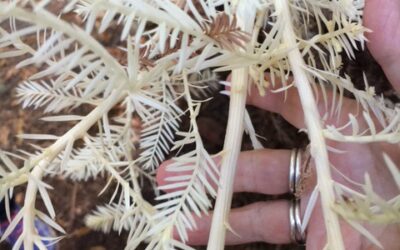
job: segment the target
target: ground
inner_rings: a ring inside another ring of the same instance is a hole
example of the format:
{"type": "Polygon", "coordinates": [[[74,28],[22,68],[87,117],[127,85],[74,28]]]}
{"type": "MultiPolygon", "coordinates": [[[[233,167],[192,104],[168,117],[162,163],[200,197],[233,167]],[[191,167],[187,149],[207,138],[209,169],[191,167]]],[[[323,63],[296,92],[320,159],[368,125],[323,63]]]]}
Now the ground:
{"type": "MultiPolygon", "coordinates": [[[[105,249],[112,250],[123,249],[125,242],[126,234],[118,235],[117,233],[105,234],[88,229],[83,223],[83,217],[98,205],[107,201],[107,194],[98,198],[98,193],[104,186],[106,182],[105,178],[101,178],[82,183],[74,183],[61,177],[45,179],[55,190],[50,193],[57,215],[56,220],[67,232],[66,238],[59,243],[59,250],[71,250],[75,249],[86,250],[101,250],[105,249]]],[[[70,124],[63,125],[44,123],[38,120],[44,114],[39,110],[24,109],[16,102],[15,93],[15,87],[37,70],[33,67],[22,69],[15,69],[16,60],[0,60],[0,149],[14,152],[18,149],[33,150],[23,141],[14,136],[23,133],[36,133],[61,134],[69,128],[70,124]]],[[[288,148],[301,147],[307,144],[307,138],[277,115],[250,107],[250,113],[258,134],[267,139],[262,141],[266,148],[288,148]]],[[[217,94],[212,101],[204,105],[198,119],[201,134],[204,139],[206,147],[212,154],[222,149],[228,109],[228,99],[217,94]]],[[[345,61],[344,72],[351,75],[357,86],[363,87],[362,70],[366,71],[372,85],[376,86],[377,91],[386,95],[392,95],[391,90],[380,68],[379,68],[367,51],[357,53],[357,61],[345,61]]],[[[237,207],[256,201],[283,198],[260,195],[238,194],[234,197],[233,205],[237,207]]],[[[231,250],[248,249],[262,250],[277,249],[294,249],[294,246],[274,246],[261,243],[226,248],[231,250]]],[[[15,195],[17,203],[22,204],[24,197],[24,188],[16,189],[15,195]]],[[[105,34],[105,40],[110,50],[114,50],[112,36],[105,34]]],[[[245,138],[242,148],[246,150],[251,149],[249,139],[245,138]]],[[[148,186],[143,192],[152,193],[148,186]]],[[[0,249],[9,249],[3,243],[0,249]]]]}

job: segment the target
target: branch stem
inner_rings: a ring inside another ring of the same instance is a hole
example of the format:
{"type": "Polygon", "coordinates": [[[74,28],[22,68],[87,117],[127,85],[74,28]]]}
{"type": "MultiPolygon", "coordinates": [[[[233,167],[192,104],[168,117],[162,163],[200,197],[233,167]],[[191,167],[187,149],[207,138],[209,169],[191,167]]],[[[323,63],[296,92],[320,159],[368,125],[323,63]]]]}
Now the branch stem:
{"type": "MultiPolygon", "coordinates": [[[[228,219],[231,206],[233,191],[233,184],[236,173],[237,162],[241,149],[242,140],[244,129],[244,120],[247,94],[247,90],[249,83],[249,67],[243,67],[232,71],[230,102],[229,107],[229,115],[225,137],[218,192],[214,211],[212,221],[207,250],[220,250],[224,249],[226,233],[226,229],[231,230],[228,219]]],[[[244,2],[234,2],[233,9],[236,14],[239,25],[244,32],[248,32],[253,34],[258,34],[261,22],[260,19],[263,19],[263,15],[258,12],[255,6],[244,4],[244,2]]],[[[247,46],[249,50],[253,49],[257,39],[256,35],[254,35],[251,42],[247,46]]]]}
{"type": "Polygon", "coordinates": [[[248,78],[248,68],[243,68],[232,71],[232,82],[227,130],[225,137],[224,148],[224,152],[221,169],[220,183],[213,217],[208,246],[208,250],[224,249],[226,231],[227,227],[229,230],[228,219],[233,193],[233,183],[236,171],[237,160],[240,152],[244,126],[243,124],[247,92],[248,78]]]}
{"type": "Polygon", "coordinates": [[[82,120],[56,141],[52,145],[45,149],[43,153],[37,157],[30,163],[35,166],[32,171],[27,186],[25,200],[24,199],[23,235],[25,235],[24,248],[28,250],[32,250],[33,248],[34,241],[33,237],[36,235],[34,223],[35,213],[35,204],[38,187],[38,181],[41,180],[47,168],[50,164],[61,152],[66,146],[69,143],[83,137],[94,124],[116,104],[122,100],[124,96],[123,90],[125,89],[122,84],[121,87],[113,92],[108,98],[93,110],[82,120]]]}
{"type": "Polygon", "coordinates": [[[291,21],[292,20],[288,0],[275,0],[276,12],[285,20],[285,24],[283,38],[285,44],[291,48],[295,48],[288,53],[289,61],[301,102],[304,114],[304,116],[310,142],[311,153],[314,159],[317,171],[318,185],[321,198],[322,207],[327,236],[328,249],[342,250],[344,247],[338,216],[332,209],[335,202],[335,196],[333,188],[333,182],[330,171],[330,167],[327,148],[324,136],[320,117],[317,105],[309,79],[309,77],[305,71],[306,65],[297,46],[297,40],[295,34],[294,28],[291,21]]]}

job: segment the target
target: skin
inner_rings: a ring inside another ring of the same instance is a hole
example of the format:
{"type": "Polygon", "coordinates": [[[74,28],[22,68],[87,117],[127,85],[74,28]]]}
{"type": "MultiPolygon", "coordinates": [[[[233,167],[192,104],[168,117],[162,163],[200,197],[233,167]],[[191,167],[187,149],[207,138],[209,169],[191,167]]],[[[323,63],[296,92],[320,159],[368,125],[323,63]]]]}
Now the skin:
{"type": "MultiPolygon", "coordinates": [[[[399,167],[400,164],[399,146],[385,143],[357,144],[341,143],[329,141],[328,145],[346,153],[330,153],[331,163],[341,172],[356,182],[364,183],[364,174],[369,173],[376,192],[387,200],[399,194],[382,158],[382,153],[386,152],[399,167]]],[[[365,8],[364,25],[375,32],[367,34],[369,41],[368,47],[372,54],[381,66],[395,89],[400,93],[400,0],[367,0],[365,8]]],[[[277,244],[290,243],[290,237],[288,213],[289,207],[288,201],[278,200],[279,201],[259,202],[240,208],[232,210],[229,217],[229,223],[237,235],[228,232],[226,241],[228,245],[262,241],[277,244]]],[[[289,192],[288,185],[289,160],[290,150],[279,150],[263,149],[255,151],[242,152],[239,157],[237,174],[234,185],[234,192],[253,192],[267,194],[281,194],[289,192]]],[[[300,102],[296,90],[291,88],[285,103],[282,94],[270,94],[265,97],[261,97],[255,94],[248,97],[248,104],[280,114],[289,122],[298,128],[304,128],[304,122],[300,102]]],[[[325,229],[321,209],[318,204],[314,210],[307,229],[306,249],[322,250],[326,244],[325,229]]],[[[374,225],[367,227],[386,249],[400,249],[400,225],[380,226],[374,225]]],[[[341,223],[346,249],[378,249],[346,223],[341,223]]],[[[203,245],[207,243],[212,215],[197,219],[198,226],[197,230],[189,232],[189,244],[196,245],[203,245]]],[[[356,114],[356,103],[352,100],[346,99],[343,105],[341,117],[328,119],[327,123],[338,126],[345,124],[349,113],[356,114]]],[[[166,171],[167,161],[158,169],[157,178],[159,185],[165,184],[165,178],[174,174],[166,171]]],[[[304,211],[310,193],[310,189],[302,193],[302,211],[304,211]]],[[[331,172],[336,181],[349,185],[336,171],[331,172]]],[[[310,186],[315,185],[315,175],[311,175],[307,181],[310,186]]],[[[320,103],[319,108],[321,114],[325,112],[324,104],[320,103]]],[[[255,89],[252,93],[258,93],[255,89]]]]}

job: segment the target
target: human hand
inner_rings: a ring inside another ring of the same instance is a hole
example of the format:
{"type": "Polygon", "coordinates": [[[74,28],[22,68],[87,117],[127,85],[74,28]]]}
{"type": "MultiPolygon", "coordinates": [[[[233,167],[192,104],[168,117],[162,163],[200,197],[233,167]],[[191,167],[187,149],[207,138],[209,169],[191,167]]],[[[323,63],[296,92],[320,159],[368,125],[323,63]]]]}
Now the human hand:
{"type": "MultiPolygon", "coordinates": [[[[281,200],[279,201],[259,202],[240,208],[231,210],[229,220],[230,226],[240,237],[232,233],[227,234],[227,244],[237,244],[261,241],[278,244],[290,243],[289,218],[289,202],[281,200]]],[[[356,182],[364,183],[364,173],[369,173],[377,193],[386,198],[391,198],[398,194],[392,178],[386,167],[382,157],[383,152],[387,153],[400,166],[400,156],[397,152],[399,148],[390,144],[383,143],[363,144],[354,144],[330,142],[329,145],[347,153],[330,153],[331,162],[340,172],[356,182]]],[[[290,150],[280,150],[262,149],[262,150],[243,152],[239,155],[237,173],[234,185],[234,192],[251,192],[267,194],[283,194],[289,192],[289,172],[290,150]]],[[[298,128],[305,128],[299,97],[295,89],[291,89],[288,93],[287,99],[285,103],[282,94],[273,94],[266,98],[255,95],[249,97],[249,104],[281,114],[284,118],[298,128]]],[[[308,226],[307,239],[307,249],[323,249],[326,241],[324,233],[325,231],[321,209],[318,205],[313,213],[308,226]]],[[[397,225],[383,228],[371,228],[374,235],[388,249],[400,249],[400,242],[398,237],[400,229],[397,225]]],[[[348,225],[343,223],[342,228],[346,249],[373,249],[370,243],[348,225]]],[[[206,215],[196,221],[198,226],[197,230],[189,232],[189,244],[198,245],[206,245],[212,217],[206,215]]],[[[355,101],[350,99],[344,99],[342,114],[339,120],[332,118],[326,123],[339,126],[344,124],[347,120],[347,114],[357,112],[357,105],[355,101]]],[[[157,175],[159,185],[166,184],[164,179],[180,173],[166,172],[167,161],[160,168],[157,175]]],[[[302,194],[301,211],[304,211],[311,190],[309,189],[302,194]]],[[[348,184],[338,172],[333,172],[334,179],[339,182],[348,184]]],[[[306,181],[312,186],[315,182],[315,175],[306,181]]],[[[325,105],[321,102],[319,106],[321,113],[325,111],[325,105]]]]}
{"type": "MultiPolygon", "coordinates": [[[[385,143],[356,144],[329,142],[330,146],[346,153],[330,153],[329,157],[332,164],[340,172],[355,182],[364,183],[365,172],[370,174],[376,193],[387,199],[394,197],[398,192],[382,157],[382,153],[387,153],[399,167],[400,161],[399,146],[385,143]]],[[[289,202],[281,200],[278,201],[260,202],[232,210],[229,216],[229,222],[231,227],[240,237],[228,231],[226,244],[236,244],[261,241],[278,244],[290,243],[289,215],[289,202]]],[[[398,25],[400,21],[400,2],[385,0],[370,0],[366,2],[365,17],[365,24],[376,32],[367,35],[371,42],[369,48],[396,89],[400,92],[400,45],[400,29],[398,25]]],[[[264,149],[255,151],[242,152],[239,157],[236,177],[234,187],[234,192],[253,192],[267,194],[281,194],[289,192],[289,172],[290,150],[278,150],[264,149]]],[[[248,97],[248,104],[267,110],[278,113],[297,128],[305,128],[299,97],[293,88],[288,91],[285,103],[282,94],[268,94],[268,98],[253,95],[248,97]]],[[[324,222],[321,207],[317,205],[312,214],[307,230],[306,249],[323,249],[326,243],[324,222]]],[[[381,242],[385,249],[400,249],[400,226],[393,225],[384,227],[368,227],[372,234],[381,242]]],[[[374,249],[373,245],[358,232],[345,223],[341,223],[346,249],[374,249]]],[[[202,245],[207,243],[211,220],[211,216],[205,216],[197,220],[198,229],[189,233],[189,244],[202,245]]],[[[348,114],[357,114],[357,105],[355,101],[350,99],[344,99],[340,118],[334,117],[328,119],[325,123],[339,127],[343,125],[348,121],[348,114]]],[[[160,185],[164,184],[164,178],[177,174],[165,171],[168,163],[164,163],[158,171],[157,178],[160,185]]],[[[304,211],[312,189],[308,189],[301,195],[301,210],[304,211]]],[[[337,172],[333,171],[334,179],[340,183],[349,183],[337,172]]],[[[315,174],[306,181],[311,186],[315,185],[315,174]]],[[[319,108],[321,114],[326,113],[325,105],[321,101],[319,108]]],[[[258,93],[255,89],[250,93],[258,93]]]]}

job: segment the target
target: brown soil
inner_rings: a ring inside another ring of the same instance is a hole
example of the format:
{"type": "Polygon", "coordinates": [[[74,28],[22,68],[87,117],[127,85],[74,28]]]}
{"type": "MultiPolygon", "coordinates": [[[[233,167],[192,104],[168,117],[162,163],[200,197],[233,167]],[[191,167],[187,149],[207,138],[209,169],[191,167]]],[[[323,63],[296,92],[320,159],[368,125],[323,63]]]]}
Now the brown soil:
{"type": "MultiPolygon", "coordinates": [[[[117,233],[105,234],[88,229],[83,223],[83,217],[98,205],[106,203],[109,193],[98,198],[98,194],[105,184],[105,179],[98,179],[82,183],[75,183],[60,177],[45,180],[55,189],[50,194],[57,213],[56,221],[67,230],[66,238],[59,243],[59,250],[101,250],[106,249],[111,250],[124,249],[126,234],[117,235],[117,233]]],[[[60,135],[69,128],[69,124],[60,125],[40,122],[39,118],[43,116],[41,110],[24,110],[17,104],[14,93],[16,85],[37,70],[33,67],[18,70],[14,66],[16,60],[0,60],[0,149],[14,152],[18,149],[32,150],[26,143],[16,138],[15,135],[25,133],[44,133],[60,135]]],[[[299,134],[297,130],[277,115],[253,108],[249,108],[252,119],[259,135],[267,139],[262,141],[266,148],[291,148],[307,145],[307,137],[303,134],[299,134]]],[[[205,142],[206,147],[212,154],[222,149],[228,109],[228,99],[217,94],[212,101],[204,105],[198,120],[202,136],[205,142]]],[[[379,92],[390,94],[390,88],[382,72],[378,66],[367,52],[359,52],[357,61],[346,62],[345,72],[351,75],[358,86],[362,87],[362,70],[366,71],[371,85],[375,85],[379,92]]],[[[254,194],[237,194],[234,198],[234,206],[237,207],[257,201],[281,198],[254,194]]],[[[231,250],[246,249],[266,249],[303,249],[292,246],[275,246],[259,243],[226,248],[231,250]]],[[[24,188],[18,188],[15,195],[17,203],[22,204],[24,195],[24,188]]],[[[105,34],[103,38],[109,45],[114,43],[111,34],[105,34]]],[[[251,149],[250,140],[246,137],[243,143],[243,150],[251,149]]],[[[7,245],[1,244],[0,249],[8,249],[7,245]]],[[[144,192],[151,193],[148,187],[144,187],[144,192]]],[[[110,50],[114,49],[110,45],[110,50]]]]}

